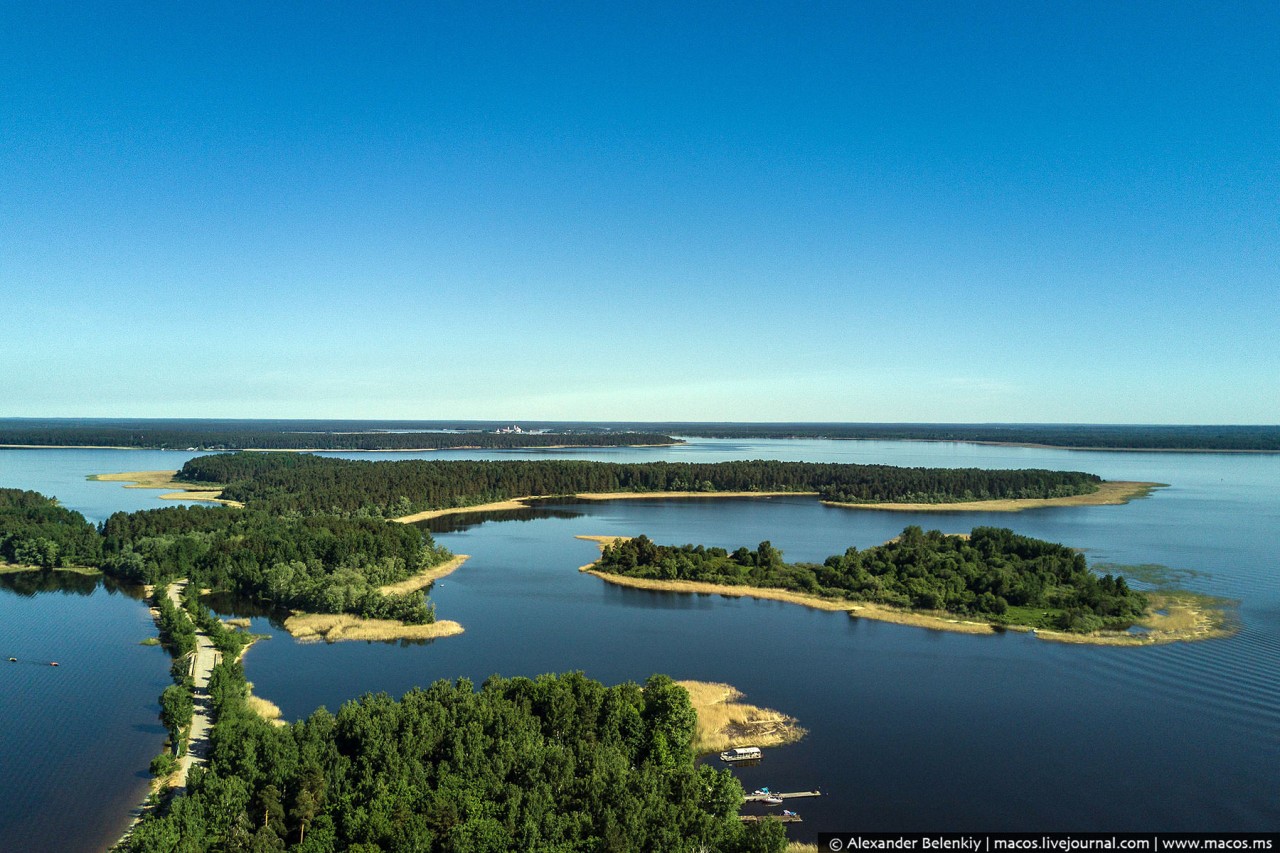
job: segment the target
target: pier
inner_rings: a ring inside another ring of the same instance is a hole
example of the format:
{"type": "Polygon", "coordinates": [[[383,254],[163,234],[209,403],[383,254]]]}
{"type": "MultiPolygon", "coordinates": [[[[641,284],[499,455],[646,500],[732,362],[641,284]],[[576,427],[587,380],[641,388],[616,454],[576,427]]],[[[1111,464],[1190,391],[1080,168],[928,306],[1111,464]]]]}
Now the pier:
{"type": "Polygon", "coordinates": [[[781,792],[775,793],[771,792],[767,794],[760,793],[744,794],[744,802],[763,802],[769,797],[779,798],[785,800],[793,799],[817,797],[821,796],[821,792],[817,790],[812,791],[796,792],[781,792]]]}
{"type": "Polygon", "coordinates": [[[802,818],[797,815],[740,815],[739,820],[745,823],[753,823],[765,821],[777,821],[783,823],[797,823],[802,822],[802,818]]]}

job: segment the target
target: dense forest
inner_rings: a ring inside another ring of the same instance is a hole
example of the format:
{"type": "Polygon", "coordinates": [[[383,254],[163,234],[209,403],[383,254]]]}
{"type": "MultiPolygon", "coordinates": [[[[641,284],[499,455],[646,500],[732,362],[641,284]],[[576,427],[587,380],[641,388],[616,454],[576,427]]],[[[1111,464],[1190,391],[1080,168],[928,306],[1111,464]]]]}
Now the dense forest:
{"type": "Polygon", "coordinates": [[[423,530],[365,513],[274,514],[250,508],[242,510],[219,507],[177,507],[113,514],[99,528],[38,493],[0,489],[0,554],[5,561],[51,568],[67,565],[97,567],[114,578],[135,583],[160,583],[187,576],[195,588],[207,587],[255,597],[277,608],[324,613],[344,613],[421,624],[434,620],[434,611],[421,592],[384,596],[377,587],[406,579],[452,556],[423,530]]]}
{"type": "Polygon", "coordinates": [[[787,841],[779,823],[742,824],[737,818],[743,792],[731,773],[695,765],[690,745],[696,718],[685,691],[665,676],[654,676],[643,685],[604,686],[579,674],[487,680],[478,691],[466,679],[410,691],[397,702],[382,693],[344,704],[335,715],[321,708],[305,720],[283,727],[272,726],[249,710],[243,670],[231,655],[214,669],[208,690],[216,712],[208,768],[191,772],[186,792],[141,823],[121,848],[128,853],[227,851],[284,851],[372,853],[504,853],[515,850],[562,852],[578,851],[780,853],[787,841]]]}
{"type": "Polygon", "coordinates": [[[53,500],[36,492],[4,488],[0,492],[0,562],[51,568],[74,566],[94,567],[99,563],[102,552],[102,543],[97,529],[80,514],[61,507],[53,500]]]}
{"type": "Polygon", "coordinates": [[[421,510],[466,506],[530,495],[565,495],[588,492],[718,491],[778,491],[817,492],[822,499],[846,502],[946,502],[1010,498],[1045,498],[1094,492],[1101,480],[1093,474],[1029,469],[1011,470],[906,468],[878,465],[766,461],[610,463],[569,460],[507,461],[418,460],[371,462],[296,454],[234,453],[189,459],[177,476],[187,482],[224,484],[223,497],[273,511],[354,511],[373,508],[393,517],[421,510]]]}
{"type": "Polygon", "coordinates": [[[355,425],[349,429],[325,429],[278,422],[272,429],[250,422],[203,426],[186,422],[137,423],[120,425],[113,422],[81,424],[44,421],[31,423],[0,420],[0,445],[67,446],[89,446],[192,450],[230,450],[253,449],[299,450],[414,450],[460,448],[511,449],[567,446],[606,447],[641,445],[665,445],[679,442],[673,437],[644,432],[584,431],[538,432],[452,431],[448,432],[386,431],[355,425]]]}
{"type": "Polygon", "coordinates": [[[1148,607],[1146,596],[1129,588],[1124,578],[1093,573],[1082,555],[1065,546],[1018,535],[1004,528],[978,527],[968,537],[952,536],[911,526],[890,542],[861,551],[853,547],[818,564],[787,564],[767,540],[755,550],[656,545],[645,536],[615,542],[604,549],[598,568],[605,572],[650,579],[697,581],[734,585],[780,588],[808,594],[982,618],[997,623],[1043,627],[1078,632],[1128,628],[1148,607]]]}

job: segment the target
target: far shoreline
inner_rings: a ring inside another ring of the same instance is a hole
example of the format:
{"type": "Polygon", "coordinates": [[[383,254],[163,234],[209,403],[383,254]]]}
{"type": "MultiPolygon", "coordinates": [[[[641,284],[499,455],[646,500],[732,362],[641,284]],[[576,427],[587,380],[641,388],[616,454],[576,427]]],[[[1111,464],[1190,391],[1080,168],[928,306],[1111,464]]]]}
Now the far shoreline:
{"type": "Polygon", "coordinates": [[[630,448],[672,447],[679,446],[686,442],[669,442],[654,444],[575,444],[508,446],[459,445],[446,447],[366,448],[267,448],[257,447],[212,449],[208,448],[146,447],[134,446],[84,445],[0,444],[0,449],[39,449],[68,450],[91,449],[215,454],[240,452],[267,453],[276,452],[293,453],[421,453],[441,451],[464,450],[526,451],[531,450],[630,448]]]}

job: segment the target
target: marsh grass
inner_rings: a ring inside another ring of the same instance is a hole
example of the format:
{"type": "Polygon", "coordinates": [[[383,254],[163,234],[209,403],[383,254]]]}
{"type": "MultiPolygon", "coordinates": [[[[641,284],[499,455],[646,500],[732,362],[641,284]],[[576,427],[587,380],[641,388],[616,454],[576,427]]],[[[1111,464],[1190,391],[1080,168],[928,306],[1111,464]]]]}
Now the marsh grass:
{"type": "Polygon", "coordinates": [[[242,503],[220,498],[221,492],[225,486],[221,484],[199,483],[189,483],[176,480],[177,470],[161,470],[112,473],[91,475],[86,478],[92,481],[129,483],[124,488],[149,489],[171,489],[175,491],[160,495],[160,499],[209,502],[236,507],[243,507],[242,503]]]}
{"type": "Polygon", "coordinates": [[[807,733],[794,718],[774,710],[736,701],[744,695],[729,684],[685,680],[676,682],[689,693],[691,703],[697,714],[697,724],[693,747],[698,754],[714,753],[738,746],[776,746],[797,741],[807,733]]]}
{"type": "Polygon", "coordinates": [[[304,642],[317,642],[322,640],[329,643],[346,640],[381,641],[412,640],[428,640],[460,634],[464,629],[459,623],[449,620],[442,620],[420,625],[411,625],[392,620],[365,619],[349,614],[300,614],[287,617],[284,623],[285,629],[298,640],[304,642]]]}

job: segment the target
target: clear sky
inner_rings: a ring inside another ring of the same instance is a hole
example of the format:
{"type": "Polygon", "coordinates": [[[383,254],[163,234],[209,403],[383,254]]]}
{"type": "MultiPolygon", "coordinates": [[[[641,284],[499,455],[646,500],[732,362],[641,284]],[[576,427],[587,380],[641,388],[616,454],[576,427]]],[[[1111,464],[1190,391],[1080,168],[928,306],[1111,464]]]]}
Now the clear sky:
{"type": "Polygon", "coordinates": [[[1280,2],[1104,2],[566,3],[112,3],[5,0],[0,18],[0,416],[72,416],[1280,423],[1280,2]]]}

